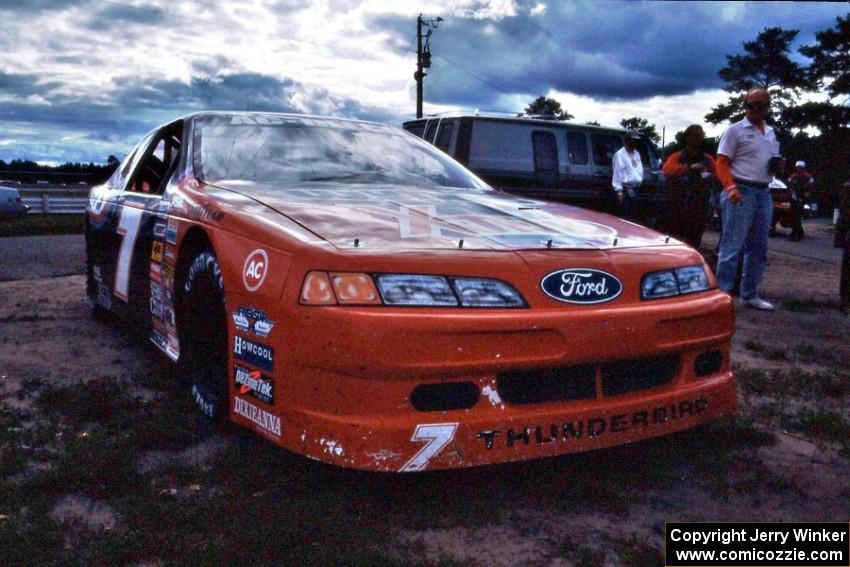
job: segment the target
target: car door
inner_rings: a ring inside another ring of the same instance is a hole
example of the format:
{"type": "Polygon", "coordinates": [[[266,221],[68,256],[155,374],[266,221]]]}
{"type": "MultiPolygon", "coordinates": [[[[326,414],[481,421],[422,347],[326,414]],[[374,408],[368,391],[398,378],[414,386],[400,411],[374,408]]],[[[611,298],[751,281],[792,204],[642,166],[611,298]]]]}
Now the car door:
{"type": "MultiPolygon", "coordinates": [[[[125,238],[127,221],[122,219],[122,203],[125,198],[124,188],[145,150],[151,142],[155,132],[151,132],[145,136],[127,156],[105,184],[93,188],[90,193],[86,221],[86,243],[88,262],[87,284],[89,297],[94,298],[101,307],[112,310],[120,314],[125,314],[126,300],[120,296],[115,297],[115,290],[123,290],[126,286],[124,274],[126,261],[125,238]],[[123,270],[118,270],[120,262],[123,270]]],[[[124,292],[123,297],[129,296],[124,292]]]]}
{"type": "Polygon", "coordinates": [[[106,240],[112,241],[107,248],[110,261],[101,266],[103,279],[111,284],[113,309],[138,321],[148,331],[152,317],[163,319],[168,315],[164,312],[162,297],[151,281],[155,274],[155,267],[161,261],[170,205],[161,198],[169,178],[175,172],[179,157],[181,124],[173,123],[148,136],[138,147],[129,173],[123,181],[123,186],[114,197],[114,221],[108,224],[106,240]]]}
{"type": "Polygon", "coordinates": [[[590,160],[588,133],[582,130],[571,128],[564,131],[567,160],[568,164],[568,172],[566,182],[566,194],[571,202],[593,208],[600,208],[599,196],[593,175],[593,166],[590,160]]]}
{"type": "Polygon", "coordinates": [[[535,178],[537,187],[547,190],[552,190],[558,185],[559,175],[558,147],[555,135],[549,131],[544,131],[536,130],[532,132],[532,144],[534,160],[534,166],[535,178]]]}

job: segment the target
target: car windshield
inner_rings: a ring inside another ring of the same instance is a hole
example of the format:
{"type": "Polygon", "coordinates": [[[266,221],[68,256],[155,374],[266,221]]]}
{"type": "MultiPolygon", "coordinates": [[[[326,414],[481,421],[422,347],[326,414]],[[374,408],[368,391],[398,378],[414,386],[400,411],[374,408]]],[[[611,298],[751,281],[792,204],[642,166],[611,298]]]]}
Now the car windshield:
{"type": "Polygon", "coordinates": [[[253,115],[222,115],[202,117],[196,120],[194,135],[194,167],[198,176],[208,182],[236,180],[283,186],[315,182],[349,183],[395,184],[486,189],[487,185],[439,150],[399,128],[376,124],[333,119],[257,114],[253,115]]]}

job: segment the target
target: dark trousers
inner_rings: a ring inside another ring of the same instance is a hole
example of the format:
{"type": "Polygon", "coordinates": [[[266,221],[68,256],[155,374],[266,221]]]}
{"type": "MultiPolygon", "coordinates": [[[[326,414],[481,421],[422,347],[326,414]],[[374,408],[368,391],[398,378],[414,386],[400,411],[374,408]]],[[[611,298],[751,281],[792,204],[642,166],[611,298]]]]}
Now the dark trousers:
{"type": "Polygon", "coordinates": [[[792,201],[792,230],[789,236],[789,238],[797,240],[804,238],[804,232],[802,224],[803,209],[804,205],[803,200],[792,201]]]}
{"type": "Polygon", "coordinates": [[[624,184],[622,193],[623,197],[622,203],[618,203],[618,213],[621,218],[629,220],[634,220],[636,215],[636,201],[637,187],[639,186],[631,185],[631,186],[624,184]]]}
{"type": "Polygon", "coordinates": [[[669,199],[666,231],[672,236],[685,242],[696,249],[699,248],[710,210],[709,202],[710,190],[704,187],[683,186],[674,187],[669,199]]]}

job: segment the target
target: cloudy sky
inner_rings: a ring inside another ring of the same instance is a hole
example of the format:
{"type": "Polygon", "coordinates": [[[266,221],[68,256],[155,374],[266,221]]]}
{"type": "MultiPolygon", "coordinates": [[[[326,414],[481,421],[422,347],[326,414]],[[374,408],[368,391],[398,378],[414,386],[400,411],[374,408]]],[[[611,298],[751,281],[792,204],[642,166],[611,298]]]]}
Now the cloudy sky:
{"type": "Polygon", "coordinates": [[[800,29],[798,44],[812,43],[815,32],[835,25],[835,18],[850,11],[845,3],[734,3],[574,2],[547,0],[437,0],[428,2],[259,0],[0,0],[0,159],[26,158],[47,162],[105,160],[110,153],[121,157],[147,130],[184,113],[202,109],[241,109],[303,112],[361,118],[398,124],[415,113],[415,34],[417,13],[445,19],[432,36],[433,65],[425,82],[425,113],[462,109],[519,111],[539,94],[555,97],[579,121],[616,125],[621,118],[638,115],[667,128],[667,136],[702,117],[726,96],[716,75],[727,54],[741,52],[742,46],[769,25],[800,29]]]}

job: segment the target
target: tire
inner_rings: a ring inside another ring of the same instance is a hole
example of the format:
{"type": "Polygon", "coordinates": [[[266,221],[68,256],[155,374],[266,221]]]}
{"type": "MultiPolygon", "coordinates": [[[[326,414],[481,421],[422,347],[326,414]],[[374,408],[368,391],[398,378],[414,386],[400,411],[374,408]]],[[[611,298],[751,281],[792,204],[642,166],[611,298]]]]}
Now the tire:
{"type": "Polygon", "coordinates": [[[224,290],[221,269],[214,252],[206,247],[196,254],[190,263],[182,286],[178,308],[178,330],[181,350],[179,372],[183,383],[188,387],[191,396],[203,416],[218,426],[226,425],[229,411],[229,394],[227,378],[228,338],[224,290]]]}
{"type": "Polygon", "coordinates": [[[111,312],[98,302],[98,283],[95,278],[95,267],[92,258],[92,249],[90,241],[88,223],[86,223],[86,300],[85,305],[86,311],[90,317],[96,321],[107,321],[111,312]]]}

